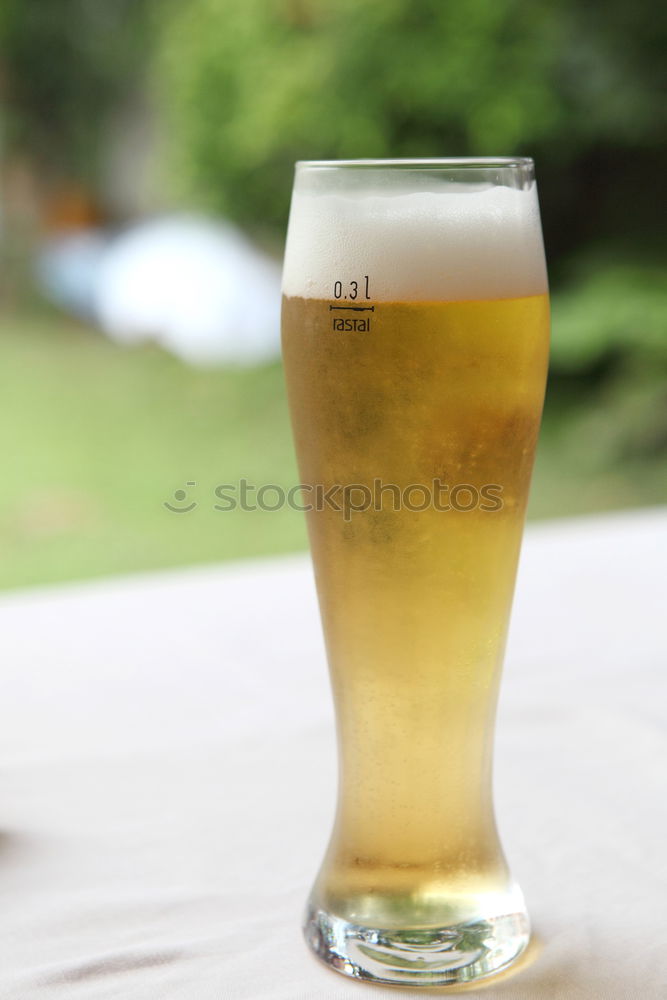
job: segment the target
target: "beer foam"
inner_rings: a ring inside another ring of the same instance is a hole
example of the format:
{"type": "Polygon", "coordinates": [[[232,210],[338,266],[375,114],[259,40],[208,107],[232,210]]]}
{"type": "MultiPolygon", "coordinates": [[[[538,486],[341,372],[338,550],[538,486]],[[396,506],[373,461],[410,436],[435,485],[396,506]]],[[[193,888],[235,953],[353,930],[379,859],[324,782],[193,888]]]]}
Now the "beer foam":
{"type": "Polygon", "coordinates": [[[408,175],[383,186],[382,179],[361,170],[355,183],[333,190],[330,179],[315,184],[297,171],[289,222],[283,276],[284,295],[328,299],[353,297],[355,281],[360,301],[368,288],[370,301],[446,301],[519,297],[543,293],[548,288],[536,185],[532,180],[522,188],[444,181],[440,178],[408,175]]]}

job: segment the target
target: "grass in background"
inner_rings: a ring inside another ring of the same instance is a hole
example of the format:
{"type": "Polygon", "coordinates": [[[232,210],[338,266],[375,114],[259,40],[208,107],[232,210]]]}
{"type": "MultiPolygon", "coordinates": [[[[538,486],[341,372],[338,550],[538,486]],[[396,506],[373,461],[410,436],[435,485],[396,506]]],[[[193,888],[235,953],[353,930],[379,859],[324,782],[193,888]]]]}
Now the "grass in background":
{"type": "Polygon", "coordinates": [[[89,329],[54,318],[4,318],[0,322],[0,436],[3,458],[0,523],[3,558],[0,565],[0,586],[13,586],[289,551],[306,545],[302,519],[294,513],[215,512],[214,486],[246,477],[250,482],[290,485],[298,481],[289,432],[281,369],[278,364],[253,370],[192,369],[156,348],[121,349],[89,329]],[[191,513],[170,513],[163,504],[182,488],[199,506],[191,513]]]}
{"type": "MultiPolygon", "coordinates": [[[[288,510],[273,512],[215,511],[215,486],[245,478],[253,484],[274,483],[287,487],[297,482],[281,369],[278,364],[250,370],[192,370],[153,346],[124,350],[83,326],[47,314],[0,317],[0,437],[3,459],[0,498],[0,587],[12,587],[279,553],[302,548],[307,544],[302,514],[288,510]],[[191,513],[170,513],[163,505],[180,489],[187,489],[187,501],[199,504],[191,513]]],[[[594,446],[608,425],[608,403],[602,393],[592,406],[570,405],[560,392],[548,399],[530,507],[531,517],[552,517],[662,502],[667,492],[665,463],[641,461],[610,465],[594,446]]]]}

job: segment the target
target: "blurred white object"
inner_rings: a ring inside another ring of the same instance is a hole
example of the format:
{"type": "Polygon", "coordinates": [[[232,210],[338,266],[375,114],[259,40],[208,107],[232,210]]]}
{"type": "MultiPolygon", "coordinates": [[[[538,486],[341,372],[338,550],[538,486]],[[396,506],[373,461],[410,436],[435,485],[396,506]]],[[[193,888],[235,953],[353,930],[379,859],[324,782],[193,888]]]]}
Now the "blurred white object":
{"type": "Polygon", "coordinates": [[[109,238],[99,230],[89,229],[70,232],[51,237],[43,243],[37,256],[35,267],[37,280],[44,294],[57,305],[87,320],[95,320],[94,291],[98,271],[109,245],[109,238]]]}
{"type": "Polygon", "coordinates": [[[171,217],[143,223],[126,231],[112,242],[97,268],[93,294],[94,316],[105,331],[114,339],[127,343],[152,339],[190,363],[214,363],[251,364],[274,359],[280,354],[280,269],[277,263],[253,247],[235,227],[194,217],[171,217]]]}

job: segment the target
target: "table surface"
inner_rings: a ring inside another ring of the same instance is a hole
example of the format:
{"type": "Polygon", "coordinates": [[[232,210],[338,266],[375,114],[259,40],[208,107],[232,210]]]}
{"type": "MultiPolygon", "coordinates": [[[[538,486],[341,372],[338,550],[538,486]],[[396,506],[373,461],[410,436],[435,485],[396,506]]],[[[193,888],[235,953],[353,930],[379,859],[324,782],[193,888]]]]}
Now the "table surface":
{"type": "MultiPolygon", "coordinates": [[[[423,990],[372,987],[337,976],[311,959],[298,931],[302,907],[331,825],[335,783],[335,750],[329,689],[309,561],[299,556],[3,594],[0,600],[0,633],[4,654],[0,728],[0,996],[5,1000],[99,1000],[336,1000],[425,995],[423,990]]],[[[667,997],[665,799],[667,728],[665,713],[667,508],[532,526],[526,534],[499,710],[495,779],[499,825],[510,863],[525,892],[535,926],[535,942],[521,969],[467,995],[517,1000],[650,1000],[667,997]]]]}

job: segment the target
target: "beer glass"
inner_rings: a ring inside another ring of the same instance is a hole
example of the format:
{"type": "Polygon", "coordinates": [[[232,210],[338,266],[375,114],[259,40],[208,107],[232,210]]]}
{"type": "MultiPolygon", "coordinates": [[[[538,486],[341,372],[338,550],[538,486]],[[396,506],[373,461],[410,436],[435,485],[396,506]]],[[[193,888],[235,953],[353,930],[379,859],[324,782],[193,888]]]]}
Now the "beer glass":
{"type": "Polygon", "coordinates": [[[282,332],[287,388],[336,712],[339,765],[337,812],[329,847],[307,905],[304,936],[317,957],[343,974],[377,982],[432,985],[466,982],[492,974],[512,962],[528,944],[529,924],[521,892],[512,879],[496,831],[492,799],[492,747],[495,707],[546,377],[549,322],[547,282],[533,162],[526,158],[300,162],[296,167],[284,266],[282,332]]]}

